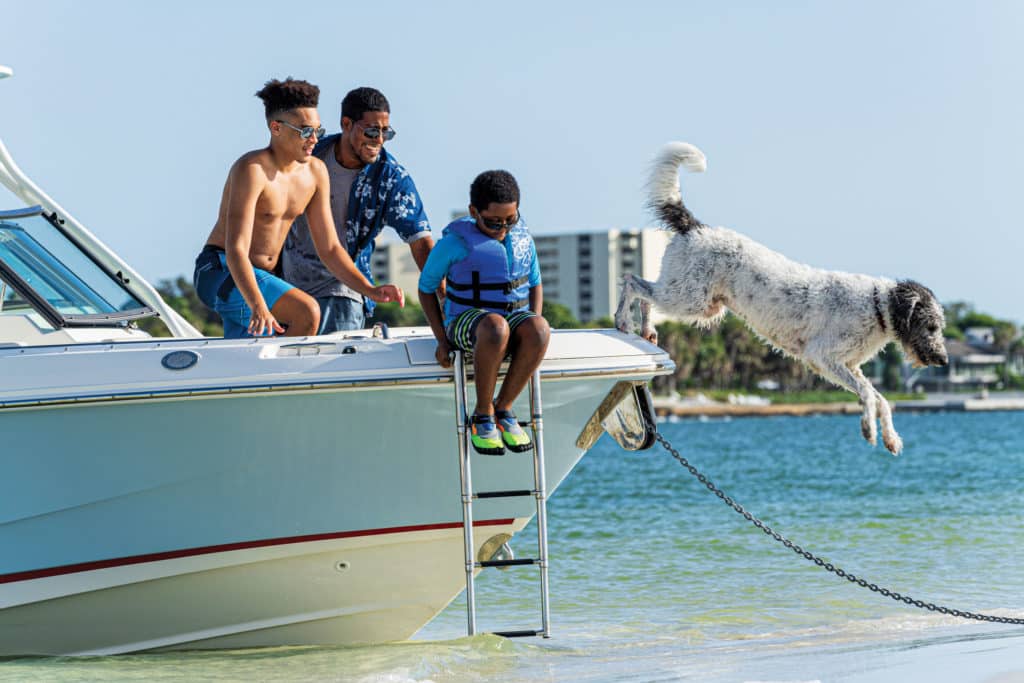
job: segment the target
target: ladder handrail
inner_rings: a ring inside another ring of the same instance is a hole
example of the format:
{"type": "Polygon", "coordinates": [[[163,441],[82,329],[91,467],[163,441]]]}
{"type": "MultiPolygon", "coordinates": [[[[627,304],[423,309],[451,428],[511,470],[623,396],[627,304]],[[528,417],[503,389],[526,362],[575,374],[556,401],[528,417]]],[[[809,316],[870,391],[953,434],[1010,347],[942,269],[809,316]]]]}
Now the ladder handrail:
{"type": "Polygon", "coordinates": [[[537,506],[538,559],[540,575],[542,630],[542,635],[546,638],[550,637],[549,611],[548,558],[546,502],[547,496],[543,436],[542,404],[540,382],[540,372],[538,368],[532,376],[529,384],[530,395],[531,424],[534,440],[534,477],[537,506]]]}
{"type": "Polygon", "coordinates": [[[454,354],[454,373],[456,416],[456,431],[459,457],[460,477],[462,497],[463,525],[467,604],[467,633],[471,636],[476,634],[474,581],[473,577],[474,565],[474,553],[472,499],[472,484],[468,442],[468,424],[466,379],[464,354],[457,350],[454,354]]]}

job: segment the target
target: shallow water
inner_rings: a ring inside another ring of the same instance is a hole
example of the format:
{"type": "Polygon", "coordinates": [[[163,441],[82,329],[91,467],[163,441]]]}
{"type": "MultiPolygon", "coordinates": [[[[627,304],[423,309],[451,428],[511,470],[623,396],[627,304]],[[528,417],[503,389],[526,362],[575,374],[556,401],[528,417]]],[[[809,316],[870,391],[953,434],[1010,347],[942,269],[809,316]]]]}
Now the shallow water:
{"type": "MultiPolygon", "coordinates": [[[[337,648],[307,647],[73,659],[39,658],[0,661],[0,679],[22,681],[263,680],[391,682],[506,681],[945,681],[1024,682],[1024,627],[966,621],[900,604],[830,574],[776,543],[718,500],[658,446],[642,454],[622,452],[606,437],[580,464],[549,502],[553,639],[508,640],[487,635],[465,638],[465,602],[460,598],[410,642],[370,647],[337,648]]],[[[987,614],[1024,617],[1024,572],[1020,568],[1024,543],[1024,412],[899,414],[895,418],[908,447],[898,459],[861,441],[856,416],[679,421],[660,425],[663,432],[689,460],[742,505],[796,543],[866,580],[925,601],[987,614]]],[[[538,627],[537,578],[532,567],[483,573],[477,583],[478,625],[481,630],[538,627]]],[[[520,557],[533,554],[533,523],[512,542],[520,557]]]]}

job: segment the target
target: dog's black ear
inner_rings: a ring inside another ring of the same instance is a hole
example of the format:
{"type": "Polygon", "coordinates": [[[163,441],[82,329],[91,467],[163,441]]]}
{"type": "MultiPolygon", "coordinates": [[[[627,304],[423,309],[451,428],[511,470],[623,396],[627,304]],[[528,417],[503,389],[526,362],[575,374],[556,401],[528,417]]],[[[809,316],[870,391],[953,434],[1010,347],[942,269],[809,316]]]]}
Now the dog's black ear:
{"type": "Polygon", "coordinates": [[[927,296],[932,296],[930,290],[918,283],[910,280],[897,282],[890,294],[889,300],[890,316],[896,332],[899,337],[904,339],[910,336],[911,326],[911,320],[915,309],[927,296]]]}

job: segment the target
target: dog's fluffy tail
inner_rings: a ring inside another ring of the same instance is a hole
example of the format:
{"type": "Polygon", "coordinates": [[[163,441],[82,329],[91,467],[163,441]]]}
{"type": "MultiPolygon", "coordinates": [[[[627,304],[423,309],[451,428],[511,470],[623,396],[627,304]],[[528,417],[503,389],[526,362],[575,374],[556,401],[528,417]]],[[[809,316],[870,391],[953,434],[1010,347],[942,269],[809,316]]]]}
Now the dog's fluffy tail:
{"type": "Polygon", "coordinates": [[[665,146],[654,163],[649,184],[649,205],[664,224],[674,231],[683,234],[702,225],[684,205],[681,196],[678,174],[681,165],[691,172],[703,172],[706,168],[706,157],[696,146],[682,142],[672,142],[665,146]]]}

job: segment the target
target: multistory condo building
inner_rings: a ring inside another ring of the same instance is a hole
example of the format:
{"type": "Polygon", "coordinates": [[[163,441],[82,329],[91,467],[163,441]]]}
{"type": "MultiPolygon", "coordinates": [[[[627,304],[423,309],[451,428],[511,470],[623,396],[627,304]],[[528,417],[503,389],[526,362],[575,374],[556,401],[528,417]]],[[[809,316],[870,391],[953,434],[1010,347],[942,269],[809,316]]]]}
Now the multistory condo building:
{"type": "MultiPolygon", "coordinates": [[[[582,323],[613,315],[619,297],[622,276],[628,272],[652,280],[658,278],[662,257],[671,234],[664,230],[649,228],[645,229],[618,229],[601,232],[567,233],[533,233],[542,275],[545,301],[554,301],[565,305],[582,323]]],[[[376,281],[393,283],[403,288],[414,302],[418,278],[418,270],[406,245],[400,242],[379,243],[373,258],[373,274],[376,281]]]]}

